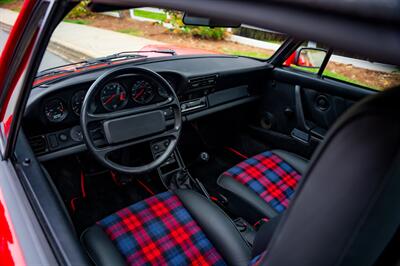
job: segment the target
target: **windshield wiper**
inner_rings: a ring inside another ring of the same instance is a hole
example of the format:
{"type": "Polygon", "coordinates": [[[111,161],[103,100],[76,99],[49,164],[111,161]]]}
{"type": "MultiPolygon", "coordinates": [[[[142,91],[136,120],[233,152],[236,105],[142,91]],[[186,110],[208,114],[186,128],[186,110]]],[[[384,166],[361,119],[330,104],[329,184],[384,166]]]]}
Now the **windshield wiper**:
{"type": "Polygon", "coordinates": [[[171,49],[167,49],[163,50],[149,50],[131,51],[127,51],[109,55],[110,56],[101,57],[82,61],[65,65],[63,65],[48,69],[42,71],[37,74],[36,79],[45,76],[49,76],[58,74],[74,72],[75,70],[84,68],[88,66],[95,65],[103,63],[110,63],[116,61],[133,59],[144,58],[148,57],[144,55],[140,55],[140,53],[158,53],[176,55],[175,51],[171,49]],[[77,65],[79,66],[74,69],[60,69],[60,68],[72,66],[76,66],[77,65]]]}
{"type": "Polygon", "coordinates": [[[46,76],[50,76],[59,74],[70,73],[75,71],[71,69],[67,70],[63,69],[59,70],[53,70],[53,68],[39,72],[37,76],[36,77],[36,78],[40,78],[46,76]]]}
{"type": "Polygon", "coordinates": [[[139,53],[160,53],[167,54],[176,55],[176,51],[168,49],[166,50],[150,50],[130,51],[126,51],[114,54],[112,54],[108,56],[96,58],[91,60],[87,60],[84,64],[76,68],[79,69],[84,68],[90,65],[95,65],[101,63],[108,63],[116,61],[131,59],[146,58],[148,57],[144,55],[140,55],[139,53]]]}

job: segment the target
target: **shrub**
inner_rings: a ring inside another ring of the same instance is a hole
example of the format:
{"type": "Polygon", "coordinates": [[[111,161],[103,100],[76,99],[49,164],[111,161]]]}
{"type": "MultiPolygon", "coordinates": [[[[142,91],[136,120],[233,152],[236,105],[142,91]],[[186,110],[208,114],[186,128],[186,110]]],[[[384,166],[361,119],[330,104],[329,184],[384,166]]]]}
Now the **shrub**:
{"type": "Polygon", "coordinates": [[[215,40],[223,40],[227,34],[227,30],[224,28],[213,28],[201,26],[189,26],[185,25],[182,21],[182,13],[177,11],[172,11],[166,10],[167,15],[168,13],[168,18],[165,22],[171,23],[172,27],[171,31],[178,34],[187,34],[197,38],[215,40]]]}
{"type": "Polygon", "coordinates": [[[69,19],[84,18],[92,15],[92,13],[87,7],[88,2],[89,4],[89,0],[85,0],[83,1],[82,1],[74,8],[70,11],[66,18],[69,19]]]}

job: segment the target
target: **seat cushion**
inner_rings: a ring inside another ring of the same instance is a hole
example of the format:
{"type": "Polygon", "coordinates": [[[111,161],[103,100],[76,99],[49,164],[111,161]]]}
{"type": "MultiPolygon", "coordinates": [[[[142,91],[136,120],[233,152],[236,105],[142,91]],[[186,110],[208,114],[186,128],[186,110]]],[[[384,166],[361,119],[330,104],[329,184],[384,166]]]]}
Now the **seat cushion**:
{"type": "Polygon", "coordinates": [[[308,161],[298,156],[287,152],[279,151],[266,151],[244,161],[224,172],[218,180],[218,184],[242,199],[248,204],[259,211],[264,216],[269,217],[273,217],[278,213],[282,213],[287,207],[301,177],[300,168],[303,172],[308,161]],[[293,164],[298,165],[297,169],[291,165],[293,164]],[[281,157],[286,157],[286,160],[281,157]],[[288,161],[292,162],[289,165],[288,161]]]}
{"type": "Polygon", "coordinates": [[[94,226],[85,231],[82,237],[83,244],[96,265],[105,265],[111,263],[115,265],[121,265],[121,261],[129,265],[247,265],[251,255],[250,249],[245,242],[229,218],[215,205],[197,193],[192,191],[179,190],[174,192],[164,192],[125,208],[101,220],[94,226]],[[207,213],[199,214],[197,210],[208,210],[207,213]],[[215,227],[223,229],[215,231],[215,227]],[[207,216],[205,219],[199,216],[207,216]],[[208,223],[207,219],[213,222],[208,223]]]}
{"type": "Polygon", "coordinates": [[[128,264],[133,264],[142,265],[146,264],[181,265],[191,263],[201,265],[226,265],[221,256],[211,243],[198,225],[184,207],[178,197],[170,192],[165,192],[133,205],[103,219],[98,223],[125,258],[128,264]]]}

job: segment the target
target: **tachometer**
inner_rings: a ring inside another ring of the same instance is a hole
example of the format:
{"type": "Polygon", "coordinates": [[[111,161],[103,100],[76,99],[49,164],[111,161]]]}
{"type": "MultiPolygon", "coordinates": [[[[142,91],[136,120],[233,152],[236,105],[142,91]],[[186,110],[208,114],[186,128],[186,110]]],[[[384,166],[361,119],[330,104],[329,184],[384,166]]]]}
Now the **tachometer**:
{"type": "Polygon", "coordinates": [[[150,102],[154,98],[155,94],[153,87],[150,83],[144,80],[141,80],[136,82],[133,86],[131,91],[132,99],[136,102],[142,104],[146,104],[150,102]]]}
{"type": "Polygon", "coordinates": [[[108,84],[102,89],[100,97],[101,98],[101,102],[104,108],[109,111],[114,111],[122,109],[126,104],[127,104],[128,100],[126,96],[126,91],[122,86],[121,84],[117,83],[113,82],[115,83],[110,83],[108,84]]]}
{"type": "Polygon", "coordinates": [[[64,107],[66,106],[64,102],[60,99],[53,99],[45,104],[44,111],[46,117],[49,121],[57,123],[63,121],[67,116],[68,112],[66,108],[64,107]]]}
{"type": "Polygon", "coordinates": [[[84,91],[78,91],[72,96],[71,101],[71,106],[74,113],[78,116],[80,116],[80,113],[82,105],[86,92],[84,91]]]}

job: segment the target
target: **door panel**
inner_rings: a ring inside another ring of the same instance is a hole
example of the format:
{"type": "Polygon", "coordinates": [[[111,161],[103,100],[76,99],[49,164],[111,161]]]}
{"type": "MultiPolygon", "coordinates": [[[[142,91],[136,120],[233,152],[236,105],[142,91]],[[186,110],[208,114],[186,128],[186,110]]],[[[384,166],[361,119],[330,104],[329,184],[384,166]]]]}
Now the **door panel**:
{"type": "Polygon", "coordinates": [[[261,105],[259,122],[251,126],[253,133],[272,148],[284,149],[296,153],[305,157],[310,158],[316,148],[322,141],[327,131],[342,114],[357,101],[375,92],[366,90],[359,87],[331,80],[325,80],[309,74],[282,68],[277,68],[273,70],[272,78],[267,82],[261,105]]]}
{"type": "Polygon", "coordinates": [[[338,117],[342,114],[351,106],[356,102],[351,100],[341,97],[333,95],[322,93],[316,90],[304,88],[303,91],[303,103],[304,111],[306,119],[315,125],[315,127],[319,127],[326,130],[335,122],[338,117]]]}

